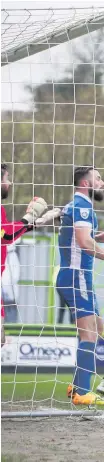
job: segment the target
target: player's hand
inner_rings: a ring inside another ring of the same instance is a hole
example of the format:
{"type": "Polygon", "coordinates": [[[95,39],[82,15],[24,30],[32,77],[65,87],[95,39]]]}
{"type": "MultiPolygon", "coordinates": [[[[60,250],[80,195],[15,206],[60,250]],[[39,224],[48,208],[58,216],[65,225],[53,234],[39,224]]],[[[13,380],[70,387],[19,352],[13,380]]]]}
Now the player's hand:
{"type": "Polygon", "coordinates": [[[61,213],[61,209],[57,208],[55,208],[51,210],[48,210],[45,214],[44,213],[42,217],[37,219],[36,222],[36,228],[38,228],[42,226],[54,224],[54,220],[58,218],[60,218],[61,213]]]}
{"type": "Polygon", "coordinates": [[[47,204],[43,198],[39,197],[34,197],[34,199],[30,201],[30,202],[27,208],[25,216],[24,215],[23,219],[27,220],[29,224],[34,224],[36,222],[36,218],[37,219],[43,215],[47,209],[48,208],[47,204]]]}

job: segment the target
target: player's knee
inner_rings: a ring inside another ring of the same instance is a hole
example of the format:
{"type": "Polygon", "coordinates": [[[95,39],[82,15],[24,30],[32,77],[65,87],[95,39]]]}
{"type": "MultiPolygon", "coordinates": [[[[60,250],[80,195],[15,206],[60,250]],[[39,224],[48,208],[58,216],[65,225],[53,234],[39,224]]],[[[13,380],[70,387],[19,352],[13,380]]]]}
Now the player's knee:
{"type": "Polygon", "coordinates": [[[104,326],[103,321],[99,316],[96,321],[94,319],[94,322],[89,326],[87,325],[83,327],[85,328],[81,329],[80,328],[78,329],[80,340],[82,341],[86,341],[96,343],[98,339],[98,336],[101,336],[103,334],[104,326]]]}
{"type": "Polygon", "coordinates": [[[94,316],[86,316],[88,317],[84,317],[77,320],[77,324],[79,336],[81,341],[84,341],[96,343],[98,336],[98,331],[97,324],[96,320],[94,316]]]}
{"type": "Polygon", "coordinates": [[[88,331],[87,329],[84,331],[83,331],[79,329],[78,334],[79,332],[80,341],[90,342],[92,343],[96,343],[98,335],[98,333],[96,332],[88,331]]]}

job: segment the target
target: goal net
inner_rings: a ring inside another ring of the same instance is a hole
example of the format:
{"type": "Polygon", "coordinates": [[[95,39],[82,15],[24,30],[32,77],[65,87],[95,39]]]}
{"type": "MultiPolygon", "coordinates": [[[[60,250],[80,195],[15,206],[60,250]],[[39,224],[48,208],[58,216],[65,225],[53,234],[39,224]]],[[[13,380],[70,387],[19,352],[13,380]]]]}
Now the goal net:
{"type": "MultiPolygon", "coordinates": [[[[1,22],[2,100],[2,124],[1,155],[8,165],[13,185],[8,200],[5,204],[9,220],[19,220],[25,212],[28,203],[34,195],[44,197],[50,207],[58,206],[62,207],[73,198],[74,188],[72,181],[74,166],[96,166],[104,179],[103,167],[104,161],[104,7],[97,6],[81,8],[64,6],[48,6],[46,2],[33,8],[29,8],[30,2],[25,2],[25,7],[9,7],[4,1],[2,9],[1,22]]],[[[78,328],[72,323],[71,312],[59,299],[55,286],[56,277],[59,265],[58,237],[58,225],[55,226],[43,228],[36,232],[26,234],[19,242],[8,249],[7,265],[2,282],[3,297],[6,308],[6,322],[5,326],[6,342],[2,349],[2,416],[21,416],[62,415],[81,415],[90,414],[103,415],[103,400],[90,410],[85,407],[80,408],[67,398],[66,390],[69,383],[73,384],[76,362],[76,353],[78,345],[78,328]],[[18,264],[19,265],[17,280],[14,275],[18,264]],[[59,314],[62,320],[59,325],[59,314]],[[9,288],[11,293],[7,296],[9,288]]],[[[92,377],[91,389],[95,391],[103,372],[104,342],[103,335],[97,340],[95,354],[96,370],[92,377]]],[[[104,266],[99,262],[95,262],[93,277],[99,302],[100,316],[104,318],[104,301],[103,288],[104,266]]],[[[104,218],[103,205],[98,203],[96,210],[100,229],[104,228],[104,218]]]]}

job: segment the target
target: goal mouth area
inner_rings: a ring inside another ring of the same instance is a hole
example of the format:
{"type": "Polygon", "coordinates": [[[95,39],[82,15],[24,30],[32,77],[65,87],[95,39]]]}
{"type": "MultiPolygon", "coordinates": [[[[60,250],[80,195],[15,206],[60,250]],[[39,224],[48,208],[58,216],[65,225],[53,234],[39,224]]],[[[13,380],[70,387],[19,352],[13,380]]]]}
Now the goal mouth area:
{"type": "Polygon", "coordinates": [[[101,7],[97,8],[93,7],[83,8],[50,8],[29,10],[27,9],[1,9],[1,65],[3,66],[8,64],[30,56],[53,47],[95,31],[100,28],[104,27],[104,8],[101,7]],[[58,16],[60,10],[60,16],[58,16]]]}
{"type": "MultiPolygon", "coordinates": [[[[3,109],[2,138],[3,154],[9,155],[7,161],[12,171],[13,194],[11,204],[14,216],[16,208],[22,206],[28,190],[28,185],[32,185],[32,192],[34,187],[48,191],[52,187],[52,193],[47,194],[48,204],[57,205],[56,197],[56,190],[70,188],[74,190],[73,179],[66,181],[66,173],[69,168],[69,175],[76,164],[80,165],[88,160],[88,166],[93,165],[97,158],[100,170],[102,171],[103,127],[103,119],[102,115],[103,105],[102,73],[97,84],[96,76],[100,57],[96,52],[96,48],[104,36],[104,7],[86,7],[81,8],[77,6],[72,8],[36,8],[32,9],[22,8],[12,9],[6,8],[2,9],[1,25],[2,29],[1,38],[1,61],[3,77],[3,94],[5,91],[3,109]],[[72,43],[73,39],[79,39],[79,45],[81,36],[86,48],[87,41],[91,47],[91,60],[89,55],[89,64],[82,56],[82,63],[86,68],[88,63],[91,70],[91,79],[85,80],[82,72],[82,79],[79,83],[75,76],[76,61],[74,61],[74,45],[76,48],[76,41],[72,43]],[[68,74],[68,83],[62,76],[61,91],[57,92],[58,77],[54,77],[52,66],[58,68],[54,62],[54,46],[56,54],[60,52],[61,44],[65,48],[68,44],[68,63],[64,63],[63,54],[59,57],[59,68],[65,64],[72,65],[72,72],[68,74]],[[39,59],[38,53],[42,54],[40,63],[36,64],[49,65],[51,77],[49,77],[49,90],[43,78],[43,101],[37,90],[37,101],[35,98],[38,78],[31,65],[35,61],[39,59]],[[24,69],[22,74],[16,69],[26,65],[30,69],[25,82],[24,69]],[[23,188],[27,188],[26,194],[21,187],[23,182],[22,177],[22,168],[24,168],[24,181],[23,188]],[[62,87],[67,88],[66,99],[62,94],[62,87]],[[15,199],[16,189],[21,192],[21,198],[18,194],[15,199]],[[47,96],[44,90],[44,84],[49,91],[47,96]],[[38,169],[41,170],[40,181],[38,177],[38,169]],[[10,91],[10,96],[6,92],[6,85],[10,91]],[[18,96],[17,86],[22,88],[18,96]],[[30,94],[26,82],[30,84],[30,94]],[[23,111],[20,106],[23,98],[23,111]],[[19,169],[21,172],[20,179],[18,175],[19,169]],[[65,151],[65,159],[61,151],[65,151]],[[42,149],[46,153],[43,157],[42,149]],[[21,181],[17,184],[17,177],[21,181]],[[100,153],[102,158],[99,164],[100,153]],[[69,49],[70,51],[70,64],[69,61],[69,49]],[[27,92],[26,100],[24,93],[27,92]]],[[[44,244],[47,253],[42,262],[42,236],[27,236],[21,246],[21,256],[23,245],[30,249],[28,255],[29,257],[32,244],[35,258],[33,262],[33,250],[32,254],[32,262],[26,257],[23,276],[20,280],[21,302],[17,307],[20,324],[12,325],[5,325],[5,333],[9,338],[8,344],[11,351],[7,348],[8,357],[4,361],[4,376],[6,363],[6,379],[2,381],[3,393],[1,419],[24,419],[66,417],[90,420],[97,419],[104,419],[104,405],[100,402],[91,406],[76,406],[68,400],[66,390],[67,378],[59,380],[55,375],[58,370],[57,355],[55,365],[54,378],[43,380],[45,393],[41,395],[41,388],[42,380],[37,379],[40,365],[39,348],[44,348],[44,363],[48,359],[50,368],[51,353],[46,353],[47,337],[50,344],[52,336],[53,353],[55,357],[56,339],[62,336],[56,325],[58,303],[55,297],[55,286],[53,282],[53,270],[58,261],[55,254],[57,245],[53,226],[51,238],[47,235],[47,240],[44,244]],[[30,388],[29,394],[24,394],[24,384],[23,379],[19,378],[18,352],[23,341],[30,342],[33,354],[36,347],[36,363],[31,362],[34,357],[30,356],[26,360],[26,352],[24,362],[22,353],[20,367],[32,367],[31,374],[35,373],[36,379],[26,378],[26,390],[30,388]],[[40,267],[47,267],[49,275],[45,278],[39,279],[36,271],[36,281],[33,272],[25,277],[25,267],[27,272],[27,260],[29,269],[41,262],[40,267]],[[28,315],[25,326],[23,311],[27,307],[28,311],[35,306],[35,316],[39,323],[38,334],[32,324],[29,332],[30,311],[28,315]],[[44,318],[48,324],[52,334],[46,333],[44,318]],[[62,402],[59,389],[58,382],[62,383],[62,402]],[[49,294],[43,302],[43,290],[49,294]],[[23,393],[18,394],[19,383],[23,389],[23,393]],[[11,357],[15,352],[16,358],[13,364],[11,357]],[[13,380],[8,379],[8,374],[13,374],[13,380]],[[22,302],[24,294],[26,294],[26,299],[22,302]],[[52,383],[50,389],[48,381],[52,383]],[[40,299],[37,295],[40,290],[40,299]]],[[[74,328],[71,337],[68,332],[68,361],[66,374],[73,374],[71,370],[72,364],[75,371],[73,350],[76,358],[76,347],[77,333],[74,328]],[[70,337],[74,338],[72,345],[70,337]]],[[[99,299],[101,296],[101,310],[103,310],[102,303],[102,283],[100,275],[102,271],[100,267],[96,271],[99,288],[99,299]]],[[[94,382],[100,373],[96,368],[94,382]]],[[[58,207],[63,200],[60,193],[58,207]]],[[[64,341],[60,338],[60,350],[64,341]]],[[[64,325],[64,339],[65,341],[65,323],[64,325]]],[[[63,362],[64,350],[61,355],[63,362]]],[[[46,368],[44,374],[47,374],[47,364],[46,368]]],[[[65,368],[61,370],[65,374],[65,368]]]]}

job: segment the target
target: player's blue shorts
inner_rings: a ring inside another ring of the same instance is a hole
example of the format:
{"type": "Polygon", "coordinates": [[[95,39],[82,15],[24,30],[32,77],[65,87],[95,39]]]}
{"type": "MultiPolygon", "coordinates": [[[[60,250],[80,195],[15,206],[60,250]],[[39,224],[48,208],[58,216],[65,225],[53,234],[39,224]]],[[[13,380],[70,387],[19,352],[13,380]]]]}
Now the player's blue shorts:
{"type": "Polygon", "coordinates": [[[56,287],[59,294],[59,295],[63,297],[66,305],[70,307],[73,318],[73,323],[77,319],[94,314],[99,315],[99,311],[96,296],[93,288],[92,273],[92,272],[84,270],[62,269],[61,268],[57,276],[56,287]]]}

